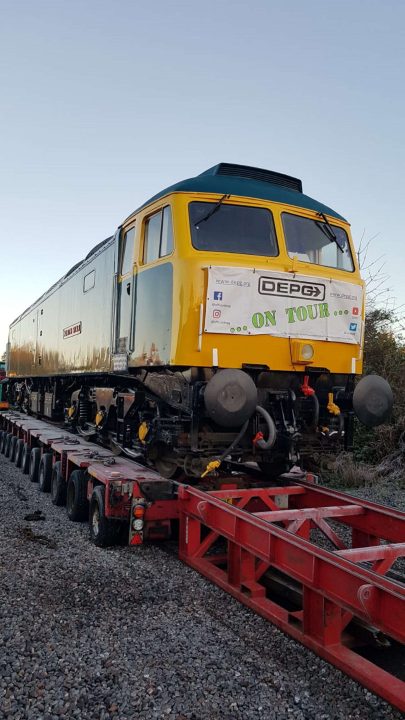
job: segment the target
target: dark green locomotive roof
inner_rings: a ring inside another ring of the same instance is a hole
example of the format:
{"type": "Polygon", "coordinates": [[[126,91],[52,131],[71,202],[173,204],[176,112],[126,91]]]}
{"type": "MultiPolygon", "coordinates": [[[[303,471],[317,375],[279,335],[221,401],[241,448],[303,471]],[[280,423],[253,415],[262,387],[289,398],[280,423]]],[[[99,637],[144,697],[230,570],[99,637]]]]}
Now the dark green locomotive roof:
{"type": "Polygon", "coordinates": [[[138,208],[137,212],[158,199],[175,192],[220,193],[267,200],[304,208],[327,214],[341,220],[346,220],[331,208],[302,193],[302,185],[300,180],[280,173],[252,167],[227,163],[220,163],[197,176],[178,182],[159,192],[138,208]]]}
{"type": "MultiPolygon", "coordinates": [[[[174,192],[187,192],[228,194],[252,198],[257,198],[304,208],[327,214],[338,219],[345,221],[343,217],[330,208],[302,193],[302,184],[299,179],[283,174],[259,168],[227,163],[220,163],[197,176],[177,183],[163,190],[151,198],[133,213],[130,217],[156,200],[174,192]]],[[[114,241],[115,236],[111,236],[96,245],[90,251],[84,259],[78,262],[59,280],[36,301],[19,316],[11,325],[21,318],[49,294],[55,291],[72,275],[77,271],[93,256],[114,241]]]]}

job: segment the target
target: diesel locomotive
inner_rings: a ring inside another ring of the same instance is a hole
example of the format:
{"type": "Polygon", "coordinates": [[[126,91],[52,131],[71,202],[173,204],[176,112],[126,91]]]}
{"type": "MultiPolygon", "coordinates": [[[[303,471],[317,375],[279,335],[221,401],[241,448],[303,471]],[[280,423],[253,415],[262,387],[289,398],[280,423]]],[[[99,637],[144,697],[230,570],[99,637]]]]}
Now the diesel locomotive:
{"type": "Polygon", "coordinates": [[[356,376],[361,375],[364,326],[364,289],[347,221],[338,213],[303,193],[301,180],[280,173],[222,162],[196,177],[179,182],[154,196],[122,222],[115,233],[93,249],[11,324],[7,352],[8,401],[29,413],[64,421],[86,437],[95,437],[131,457],[142,459],[167,477],[198,477],[213,472],[222,464],[232,467],[254,461],[272,478],[298,463],[305,467],[316,455],[352,448],[354,414],[366,425],[377,425],[389,417],[393,393],[384,379],[369,375],[355,384],[356,376]]]}

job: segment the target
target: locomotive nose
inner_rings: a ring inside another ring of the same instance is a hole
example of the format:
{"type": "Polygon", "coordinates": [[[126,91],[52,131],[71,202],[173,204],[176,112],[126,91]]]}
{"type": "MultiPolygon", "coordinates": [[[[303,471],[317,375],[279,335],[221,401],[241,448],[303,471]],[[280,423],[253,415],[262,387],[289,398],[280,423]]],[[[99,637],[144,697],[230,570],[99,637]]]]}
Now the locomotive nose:
{"type": "Polygon", "coordinates": [[[393,404],[393,394],[389,383],[384,379],[377,375],[369,375],[362,378],[357,385],[354,391],[353,398],[353,408],[356,415],[361,422],[368,427],[372,427],[377,426],[385,422],[390,416],[393,404]]]}
{"type": "Polygon", "coordinates": [[[251,377],[241,370],[235,369],[225,369],[217,372],[209,381],[205,389],[204,398],[205,405],[208,415],[218,424],[224,427],[240,427],[254,412],[258,401],[257,394],[257,389],[251,377]]]}

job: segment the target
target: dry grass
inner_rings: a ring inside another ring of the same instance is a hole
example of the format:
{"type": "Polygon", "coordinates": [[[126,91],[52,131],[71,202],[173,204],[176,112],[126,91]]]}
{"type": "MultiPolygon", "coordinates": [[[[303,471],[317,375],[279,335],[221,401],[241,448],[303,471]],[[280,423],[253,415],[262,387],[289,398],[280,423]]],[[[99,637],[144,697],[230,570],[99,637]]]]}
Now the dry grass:
{"type": "Polygon", "coordinates": [[[352,455],[348,453],[342,453],[337,456],[332,469],[333,483],[343,487],[351,488],[360,487],[371,487],[378,479],[378,474],[373,466],[363,463],[354,461],[352,455]]]}

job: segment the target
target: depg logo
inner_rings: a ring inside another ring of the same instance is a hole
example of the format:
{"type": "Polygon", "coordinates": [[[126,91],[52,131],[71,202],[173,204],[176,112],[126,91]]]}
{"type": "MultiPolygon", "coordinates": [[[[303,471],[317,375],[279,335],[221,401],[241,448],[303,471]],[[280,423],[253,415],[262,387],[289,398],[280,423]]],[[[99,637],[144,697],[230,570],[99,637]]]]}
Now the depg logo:
{"type": "Polygon", "coordinates": [[[324,284],[307,281],[289,280],[281,280],[277,278],[265,276],[260,276],[258,284],[258,292],[263,295],[282,296],[286,297],[311,299],[313,298],[320,301],[325,299],[325,286],[324,284]]]}

